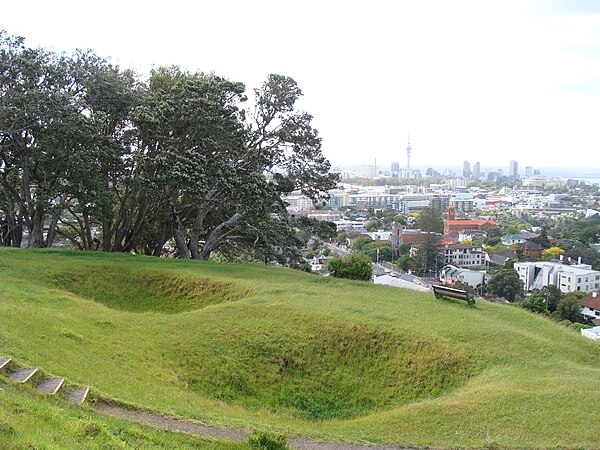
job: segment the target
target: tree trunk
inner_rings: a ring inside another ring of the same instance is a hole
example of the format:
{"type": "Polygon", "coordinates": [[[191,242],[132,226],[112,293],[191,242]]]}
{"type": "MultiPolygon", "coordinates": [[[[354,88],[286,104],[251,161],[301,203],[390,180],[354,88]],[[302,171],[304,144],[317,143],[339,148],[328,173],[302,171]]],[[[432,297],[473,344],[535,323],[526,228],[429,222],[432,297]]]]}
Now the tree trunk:
{"type": "Polygon", "coordinates": [[[218,248],[226,231],[226,229],[233,226],[241,219],[243,215],[237,212],[227,220],[211,230],[207,235],[205,243],[201,252],[198,259],[204,260],[208,260],[213,252],[218,248]]]}
{"type": "Polygon", "coordinates": [[[33,211],[32,218],[32,226],[31,226],[28,244],[28,247],[33,248],[41,248],[45,247],[44,237],[43,234],[43,230],[45,215],[43,209],[40,207],[35,207],[33,211]]]}
{"type": "Polygon", "coordinates": [[[182,259],[189,259],[189,251],[187,243],[185,237],[184,229],[180,218],[179,213],[176,209],[173,201],[168,201],[171,209],[171,214],[173,225],[173,236],[176,244],[177,256],[182,259]]]}

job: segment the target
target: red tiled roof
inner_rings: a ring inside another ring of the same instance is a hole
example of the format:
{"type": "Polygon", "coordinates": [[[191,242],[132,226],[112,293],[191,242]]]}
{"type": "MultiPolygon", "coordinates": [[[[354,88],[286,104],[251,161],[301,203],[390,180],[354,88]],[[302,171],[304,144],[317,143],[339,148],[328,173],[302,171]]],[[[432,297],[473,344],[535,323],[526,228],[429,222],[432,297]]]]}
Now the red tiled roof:
{"type": "Polygon", "coordinates": [[[592,293],[590,293],[580,301],[580,306],[583,306],[600,311],[600,295],[596,294],[595,298],[592,293]]]}
{"type": "Polygon", "coordinates": [[[495,221],[488,220],[466,219],[464,220],[448,220],[447,223],[450,226],[465,226],[465,230],[467,226],[480,226],[485,224],[496,225],[495,221]]]}

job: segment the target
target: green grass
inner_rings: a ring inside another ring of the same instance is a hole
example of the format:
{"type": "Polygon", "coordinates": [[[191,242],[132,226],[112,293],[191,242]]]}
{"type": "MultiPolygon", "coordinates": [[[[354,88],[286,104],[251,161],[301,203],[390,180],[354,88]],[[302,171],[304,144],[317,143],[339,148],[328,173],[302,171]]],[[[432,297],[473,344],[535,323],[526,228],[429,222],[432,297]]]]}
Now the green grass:
{"type": "Polygon", "coordinates": [[[96,414],[86,406],[73,406],[62,400],[50,399],[28,387],[11,384],[3,384],[0,391],[0,449],[53,449],[74,448],[97,449],[192,449],[249,449],[249,445],[196,437],[166,431],[96,414]]]}
{"type": "Polygon", "coordinates": [[[1,249],[0,258],[0,355],[42,367],[47,373],[65,375],[71,383],[91,384],[97,394],[173,415],[219,424],[247,428],[267,428],[292,435],[346,442],[364,442],[445,447],[600,447],[596,408],[600,401],[600,346],[559,325],[516,308],[481,302],[473,309],[457,301],[436,300],[433,295],[309,275],[292,270],[254,265],[232,265],[109,254],[1,249]]]}

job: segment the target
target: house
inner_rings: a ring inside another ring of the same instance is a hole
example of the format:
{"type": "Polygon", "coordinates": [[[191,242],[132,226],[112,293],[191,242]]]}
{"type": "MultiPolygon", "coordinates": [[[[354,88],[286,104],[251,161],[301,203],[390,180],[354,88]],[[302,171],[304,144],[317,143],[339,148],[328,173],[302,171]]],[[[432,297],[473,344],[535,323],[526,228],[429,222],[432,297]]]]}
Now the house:
{"type": "Polygon", "coordinates": [[[370,232],[369,235],[374,241],[390,241],[392,236],[392,232],[390,231],[379,230],[375,232],[370,232]]]}
{"type": "Polygon", "coordinates": [[[492,264],[503,265],[510,260],[517,261],[519,260],[517,253],[506,251],[508,252],[486,252],[486,261],[492,264]]]}
{"type": "Polygon", "coordinates": [[[469,267],[485,265],[485,253],[481,245],[457,244],[447,244],[443,246],[442,250],[444,257],[444,263],[447,265],[452,265],[460,267],[470,266],[469,267]]]}
{"type": "Polygon", "coordinates": [[[598,319],[600,318],[600,296],[598,296],[598,292],[594,291],[583,298],[580,302],[581,314],[585,317],[591,320],[598,319]]]}
{"type": "Polygon", "coordinates": [[[523,251],[523,255],[527,258],[532,258],[537,259],[541,258],[544,247],[536,243],[529,240],[527,240],[523,243],[519,243],[518,245],[523,251]]]}
{"type": "Polygon", "coordinates": [[[466,240],[475,241],[484,241],[487,237],[487,232],[480,230],[476,230],[466,229],[459,232],[458,239],[458,243],[466,240]]]}
{"type": "Polygon", "coordinates": [[[539,261],[537,262],[525,262],[515,263],[514,267],[524,284],[524,289],[528,291],[535,289],[540,289],[545,286],[554,285],[562,292],[566,293],[576,291],[588,292],[589,293],[600,290],[600,271],[593,270],[591,265],[578,263],[578,264],[567,265],[560,262],[551,262],[539,261]]]}
{"type": "Polygon", "coordinates": [[[538,234],[525,231],[519,234],[512,234],[506,235],[501,238],[502,244],[508,246],[515,244],[521,244],[526,242],[531,239],[541,236],[538,234]]]}
{"type": "Polygon", "coordinates": [[[451,265],[447,265],[441,270],[439,278],[441,282],[452,285],[457,282],[468,283],[471,287],[475,288],[483,283],[485,275],[485,271],[477,271],[461,268],[451,265]]]}

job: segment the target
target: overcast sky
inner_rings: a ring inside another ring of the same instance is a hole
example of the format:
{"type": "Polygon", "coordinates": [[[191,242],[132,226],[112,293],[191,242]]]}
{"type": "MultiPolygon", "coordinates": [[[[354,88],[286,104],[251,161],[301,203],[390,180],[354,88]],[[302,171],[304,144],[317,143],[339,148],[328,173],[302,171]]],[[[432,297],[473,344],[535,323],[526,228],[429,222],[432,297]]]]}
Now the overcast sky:
{"type": "Polygon", "coordinates": [[[380,166],[396,160],[406,165],[406,142],[410,133],[413,166],[462,165],[462,160],[480,161],[483,167],[508,167],[508,160],[517,159],[521,167],[600,167],[600,1],[552,0],[353,1],[315,0],[147,1],[95,1],[4,1],[0,13],[0,29],[26,38],[26,44],[67,52],[75,48],[88,48],[120,65],[146,74],[153,65],[179,65],[189,70],[209,71],[246,84],[248,90],[258,86],[270,72],[294,77],[304,92],[301,108],[311,113],[324,141],[324,152],[334,164],[372,164],[376,157],[380,166]]]}

